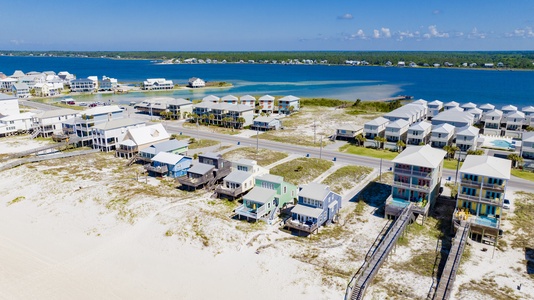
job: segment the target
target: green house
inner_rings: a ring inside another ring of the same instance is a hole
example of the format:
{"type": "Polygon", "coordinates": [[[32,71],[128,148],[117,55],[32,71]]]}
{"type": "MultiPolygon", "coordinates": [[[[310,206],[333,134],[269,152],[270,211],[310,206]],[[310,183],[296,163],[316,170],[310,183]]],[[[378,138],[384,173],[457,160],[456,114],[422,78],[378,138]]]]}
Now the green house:
{"type": "Polygon", "coordinates": [[[277,216],[279,209],[289,204],[293,204],[297,196],[297,187],[284,181],[283,177],[269,174],[266,174],[256,177],[254,188],[243,197],[243,204],[234,210],[236,214],[241,220],[242,216],[248,220],[262,220],[270,224],[274,223],[274,220],[277,216]]]}

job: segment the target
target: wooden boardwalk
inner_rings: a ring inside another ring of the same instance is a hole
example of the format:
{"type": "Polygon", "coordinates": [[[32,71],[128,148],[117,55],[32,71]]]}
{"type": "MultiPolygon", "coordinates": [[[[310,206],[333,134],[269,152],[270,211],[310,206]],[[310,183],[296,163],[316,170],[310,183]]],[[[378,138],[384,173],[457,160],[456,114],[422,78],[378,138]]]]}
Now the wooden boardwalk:
{"type": "Polygon", "coordinates": [[[363,299],[366,289],[372,282],[378,271],[396,244],[397,240],[401,237],[408,224],[413,221],[415,217],[412,211],[413,205],[411,202],[407,207],[405,207],[395,222],[378,245],[369,258],[365,260],[364,264],[352,279],[347,288],[345,298],[347,300],[359,300],[363,299]]]}
{"type": "Polygon", "coordinates": [[[457,231],[450,251],[443,271],[433,298],[433,300],[446,300],[450,298],[452,289],[460,262],[462,254],[465,248],[465,246],[469,237],[470,223],[463,221],[457,231]]]}
{"type": "Polygon", "coordinates": [[[92,149],[90,150],[86,150],[67,152],[58,153],[26,158],[11,162],[4,165],[0,166],[0,171],[6,170],[20,166],[24,164],[42,161],[54,159],[64,158],[85,155],[93,153],[100,152],[100,149],[92,149]]]}

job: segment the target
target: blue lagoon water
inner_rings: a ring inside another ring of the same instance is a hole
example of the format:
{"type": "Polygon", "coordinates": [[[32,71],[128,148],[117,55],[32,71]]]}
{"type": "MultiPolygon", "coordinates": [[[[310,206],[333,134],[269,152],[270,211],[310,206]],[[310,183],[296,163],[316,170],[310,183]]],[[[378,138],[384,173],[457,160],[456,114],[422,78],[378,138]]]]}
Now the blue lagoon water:
{"type": "MultiPolygon", "coordinates": [[[[198,99],[210,94],[221,95],[232,94],[238,96],[246,94],[259,95],[263,94],[284,95],[290,94],[301,97],[324,97],[351,100],[359,99],[366,100],[380,99],[400,95],[410,95],[417,99],[465,102],[473,102],[477,104],[491,103],[499,107],[507,104],[511,104],[521,107],[534,104],[534,71],[509,71],[432,68],[360,67],[313,65],[228,64],[185,64],[159,65],[147,60],[118,60],[93,58],[39,57],[16,57],[0,56],[0,72],[10,76],[15,70],[30,71],[69,71],[79,78],[95,75],[100,77],[104,75],[116,78],[121,82],[140,82],[148,78],[164,78],[171,79],[177,83],[185,84],[190,77],[199,77],[209,81],[227,81],[235,86],[226,88],[163,92],[154,93],[154,95],[166,95],[194,99],[198,99]]],[[[125,102],[152,95],[143,93],[133,93],[126,95],[99,95],[90,97],[112,98],[118,102],[125,102]]]]}

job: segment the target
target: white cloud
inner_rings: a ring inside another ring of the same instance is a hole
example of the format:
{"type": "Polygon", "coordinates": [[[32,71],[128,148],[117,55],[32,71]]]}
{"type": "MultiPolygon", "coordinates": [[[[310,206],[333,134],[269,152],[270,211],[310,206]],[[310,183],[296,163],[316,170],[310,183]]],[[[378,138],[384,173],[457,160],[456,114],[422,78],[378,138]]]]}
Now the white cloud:
{"type": "Polygon", "coordinates": [[[337,17],[337,19],[344,20],[351,20],[353,19],[353,15],[349,13],[347,13],[343,15],[337,17]]]}
{"type": "Polygon", "coordinates": [[[357,32],[349,35],[345,35],[344,38],[346,40],[354,40],[356,39],[367,40],[368,38],[365,34],[363,30],[361,29],[360,28],[357,32]]]}
{"type": "Polygon", "coordinates": [[[380,32],[376,29],[374,29],[373,32],[373,37],[376,39],[380,38],[380,32]]]}
{"type": "Polygon", "coordinates": [[[432,37],[439,38],[448,38],[449,36],[449,34],[447,33],[439,32],[436,25],[432,25],[428,27],[429,32],[431,33],[427,34],[422,35],[426,38],[430,38],[432,37]]]}
{"type": "Polygon", "coordinates": [[[389,38],[391,37],[391,33],[389,28],[381,28],[381,31],[383,35],[385,38],[389,38]]]}
{"type": "Polygon", "coordinates": [[[518,37],[529,38],[534,37],[534,32],[532,28],[533,27],[527,27],[523,28],[519,28],[510,33],[506,33],[505,36],[510,37],[518,37]]]}
{"type": "Polygon", "coordinates": [[[10,39],[10,43],[17,45],[23,44],[26,42],[23,40],[12,39],[11,41],[10,39]]]}
{"type": "Polygon", "coordinates": [[[475,26],[469,34],[468,32],[467,38],[472,39],[485,39],[487,36],[487,34],[479,31],[475,26]]]}
{"type": "Polygon", "coordinates": [[[432,12],[435,16],[436,15],[441,14],[443,12],[441,10],[437,9],[432,12]]]}

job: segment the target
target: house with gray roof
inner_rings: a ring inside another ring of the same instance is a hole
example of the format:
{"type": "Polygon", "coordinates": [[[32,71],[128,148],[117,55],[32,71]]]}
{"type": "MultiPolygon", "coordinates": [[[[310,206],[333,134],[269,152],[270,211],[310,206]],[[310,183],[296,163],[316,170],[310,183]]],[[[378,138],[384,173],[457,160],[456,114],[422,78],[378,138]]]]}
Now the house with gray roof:
{"type": "Polygon", "coordinates": [[[372,140],[377,136],[384,137],[385,129],[390,120],[383,117],[378,117],[374,119],[365,123],[364,126],[363,133],[365,137],[368,140],[363,144],[367,147],[377,147],[376,142],[372,140]]]}
{"type": "Polygon", "coordinates": [[[459,103],[455,101],[451,101],[444,104],[444,110],[448,110],[454,108],[460,108],[459,105],[459,103]]]}
{"type": "Polygon", "coordinates": [[[34,129],[37,130],[33,133],[39,132],[38,135],[44,137],[49,137],[55,134],[63,134],[63,127],[62,123],[69,120],[74,121],[73,119],[80,116],[80,111],[69,109],[56,109],[42,112],[34,115],[32,120],[34,129]]]}
{"type": "Polygon", "coordinates": [[[168,140],[170,139],[170,135],[166,130],[161,123],[151,125],[138,127],[128,129],[123,141],[119,142],[119,146],[116,150],[116,155],[123,158],[131,159],[135,156],[142,150],[156,143],[168,140]]]}
{"type": "Polygon", "coordinates": [[[426,119],[427,115],[428,108],[424,105],[410,103],[405,105],[390,112],[385,114],[384,117],[390,121],[395,121],[399,119],[403,119],[409,122],[409,124],[424,120],[426,119]]]}
{"type": "Polygon", "coordinates": [[[202,100],[202,102],[220,103],[218,102],[220,102],[220,98],[216,96],[212,95],[207,95],[209,96],[205,96],[202,100]]]}
{"type": "Polygon", "coordinates": [[[435,203],[441,183],[443,163],[446,152],[442,150],[433,148],[428,145],[418,146],[408,147],[393,160],[393,179],[391,196],[386,200],[385,215],[389,218],[394,218],[399,215],[402,210],[411,203],[413,203],[415,212],[427,216],[430,209],[435,203]]]}
{"type": "Polygon", "coordinates": [[[522,140],[521,155],[523,158],[528,159],[534,160],[534,132],[523,132],[522,136],[522,140]]]}
{"type": "Polygon", "coordinates": [[[466,126],[464,127],[456,128],[455,138],[456,146],[460,148],[460,150],[466,152],[470,150],[477,150],[477,142],[480,130],[479,128],[472,126],[466,126]]]}
{"type": "Polygon", "coordinates": [[[344,140],[354,140],[357,135],[359,134],[363,134],[363,126],[353,124],[349,123],[345,123],[338,126],[336,130],[335,139],[344,140]]]}
{"type": "Polygon", "coordinates": [[[506,105],[502,107],[501,110],[503,112],[503,116],[506,117],[507,115],[515,112],[519,110],[518,109],[516,106],[512,105],[506,105]]]}
{"type": "Polygon", "coordinates": [[[187,141],[183,140],[170,139],[165,141],[156,143],[151,145],[143,150],[139,151],[139,159],[149,162],[154,157],[161,152],[171,153],[179,155],[186,155],[188,150],[188,145],[189,145],[187,141]]]}
{"type": "Polygon", "coordinates": [[[297,188],[296,186],[284,181],[283,177],[269,174],[264,174],[256,177],[254,187],[248,193],[243,196],[243,204],[234,210],[236,217],[240,219],[244,218],[248,221],[264,221],[269,224],[273,224],[277,217],[277,213],[282,208],[294,203],[294,201],[297,197],[297,188]]]}
{"type": "Polygon", "coordinates": [[[473,109],[465,110],[469,113],[473,115],[474,119],[474,123],[478,123],[482,118],[483,114],[483,111],[481,109],[477,108],[471,108],[473,109]]]}
{"type": "Polygon", "coordinates": [[[479,105],[481,106],[477,107],[483,111],[483,114],[485,114],[489,112],[494,110],[495,108],[495,106],[489,103],[485,103],[487,104],[479,105]]]}
{"type": "Polygon", "coordinates": [[[283,97],[278,100],[278,105],[279,105],[278,109],[278,113],[288,115],[292,113],[300,110],[300,98],[297,97],[292,95],[288,95],[283,97]]]}
{"type": "Polygon", "coordinates": [[[240,104],[249,106],[253,108],[255,108],[256,102],[256,98],[250,95],[245,95],[240,97],[240,104]]]}
{"type": "Polygon", "coordinates": [[[31,96],[29,86],[25,83],[14,83],[11,88],[12,91],[14,95],[18,98],[27,98],[31,96]]]}
{"type": "Polygon", "coordinates": [[[533,122],[534,116],[534,106],[529,106],[522,108],[521,112],[522,111],[525,115],[525,125],[530,126],[534,125],[534,120],[533,122]]]}
{"type": "Polygon", "coordinates": [[[99,149],[102,151],[107,152],[116,150],[119,143],[122,142],[128,130],[132,128],[136,128],[145,126],[145,121],[131,118],[121,118],[119,119],[114,119],[107,122],[98,124],[92,127],[91,126],[92,132],[91,136],[92,140],[92,145],[93,149],[99,149]]]}
{"type": "Polygon", "coordinates": [[[430,122],[425,121],[421,121],[411,125],[408,129],[407,140],[406,144],[411,145],[417,145],[426,144],[430,141],[430,137],[432,126],[430,122]]]}
{"type": "Polygon", "coordinates": [[[474,117],[471,113],[464,111],[458,107],[453,107],[440,113],[432,119],[432,125],[437,125],[446,123],[456,127],[462,127],[472,125],[474,122],[474,117]]]}
{"type": "Polygon", "coordinates": [[[427,104],[428,108],[428,118],[430,119],[437,115],[442,109],[443,107],[443,102],[439,100],[435,100],[433,101],[432,101],[427,104]]]}
{"type": "Polygon", "coordinates": [[[299,191],[298,200],[297,204],[291,209],[291,218],[287,220],[284,224],[285,227],[309,234],[318,231],[320,226],[324,225],[328,225],[337,220],[337,216],[342,205],[342,196],[330,190],[329,186],[319,183],[311,182],[299,191]]]}
{"type": "Polygon", "coordinates": [[[232,199],[236,199],[243,195],[254,187],[255,179],[256,177],[264,174],[268,174],[268,170],[258,165],[255,160],[244,159],[240,159],[232,163],[232,171],[223,179],[223,183],[215,191],[220,198],[226,197],[232,199]]]}
{"type": "Polygon", "coordinates": [[[198,162],[193,163],[192,167],[187,171],[187,175],[178,179],[183,188],[189,190],[194,190],[204,187],[208,189],[215,188],[216,184],[219,182],[231,172],[231,163],[227,160],[223,159],[221,154],[211,153],[207,153],[198,155],[198,162]]]}
{"type": "Polygon", "coordinates": [[[221,102],[229,104],[237,105],[239,100],[238,97],[237,97],[233,95],[226,95],[221,98],[221,102]]]}
{"type": "Polygon", "coordinates": [[[506,119],[505,136],[507,136],[515,138],[521,138],[521,134],[522,128],[525,123],[526,118],[525,117],[525,113],[524,113],[520,111],[515,111],[510,113],[506,116],[506,119]]]}
{"type": "Polygon", "coordinates": [[[251,127],[252,130],[264,131],[273,130],[277,130],[281,128],[282,124],[280,118],[272,116],[259,116],[254,119],[252,124],[251,127]]]}
{"type": "Polygon", "coordinates": [[[190,114],[191,114],[193,110],[193,106],[192,101],[181,98],[177,98],[175,99],[169,100],[167,103],[167,109],[171,114],[171,118],[176,120],[180,119],[185,118],[190,114]]]}
{"type": "Polygon", "coordinates": [[[409,122],[403,119],[398,119],[387,124],[385,132],[386,143],[384,146],[384,148],[395,150],[397,149],[397,142],[402,141],[406,141],[407,132],[409,127],[409,122]]]}
{"type": "Polygon", "coordinates": [[[471,102],[467,102],[469,103],[465,103],[460,106],[460,108],[461,108],[466,111],[472,109],[477,108],[477,105],[471,102]]]}
{"type": "Polygon", "coordinates": [[[186,175],[187,172],[191,165],[192,158],[177,154],[169,152],[164,152],[160,152],[150,159],[150,164],[145,165],[145,168],[151,176],[166,176],[172,178],[177,178],[186,175]]]}
{"type": "Polygon", "coordinates": [[[486,113],[483,117],[484,127],[484,134],[487,135],[496,135],[500,136],[501,134],[501,129],[500,129],[503,116],[503,112],[499,110],[495,109],[491,111],[486,113]]]}
{"type": "Polygon", "coordinates": [[[431,146],[437,148],[442,148],[447,145],[451,145],[454,135],[455,127],[447,123],[443,123],[438,125],[433,125],[432,128],[430,140],[431,146]]]}
{"type": "Polygon", "coordinates": [[[270,95],[263,95],[265,96],[261,96],[258,100],[259,104],[259,108],[260,112],[270,113],[274,112],[274,108],[275,97],[274,97],[270,95]]]}

